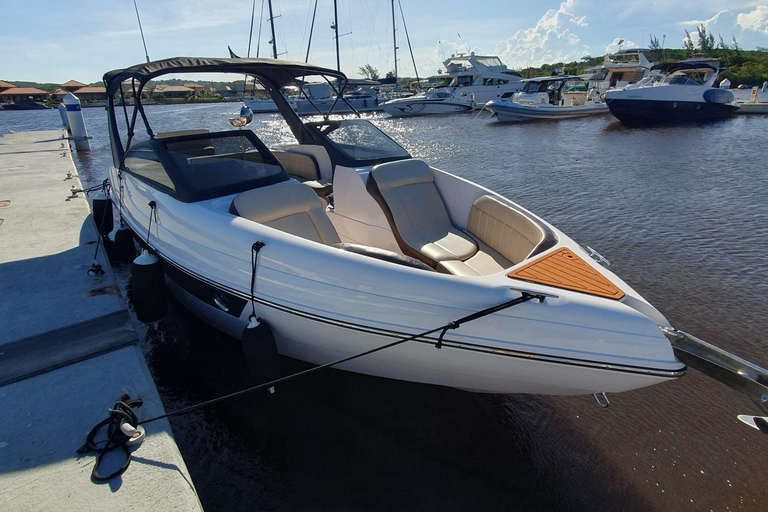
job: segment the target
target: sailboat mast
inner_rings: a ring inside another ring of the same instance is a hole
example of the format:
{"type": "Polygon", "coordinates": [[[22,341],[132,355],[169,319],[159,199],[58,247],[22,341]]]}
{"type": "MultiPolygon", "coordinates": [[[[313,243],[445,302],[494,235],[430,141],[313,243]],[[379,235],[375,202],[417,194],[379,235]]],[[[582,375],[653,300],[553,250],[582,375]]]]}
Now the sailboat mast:
{"type": "Polygon", "coordinates": [[[335,32],[336,51],[337,63],[337,71],[340,71],[340,59],[339,46],[338,23],[337,1],[334,0],[334,21],[333,28],[335,32]]]}
{"type": "Polygon", "coordinates": [[[392,8],[392,18],[393,34],[394,56],[394,68],[395,88],[397,88],[397,75],[398,77],[397,68],[397,48],[396,34],[395,11],[395,0],[392,0],[391,4],[392,8]]]}
{"type": "Polygon", "coordinates": [[[269,18],[271,26],[272,42],[274,60],[278,58],[278,54],[276,46],[275,30],[274,25],[274,20],[271,0],[268,1],[269,11],[269,18]]]}

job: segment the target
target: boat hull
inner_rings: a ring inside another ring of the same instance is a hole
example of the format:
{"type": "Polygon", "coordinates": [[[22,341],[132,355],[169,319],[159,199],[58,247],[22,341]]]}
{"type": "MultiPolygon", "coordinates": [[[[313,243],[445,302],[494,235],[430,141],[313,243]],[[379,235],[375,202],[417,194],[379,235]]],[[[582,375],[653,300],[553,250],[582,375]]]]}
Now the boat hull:
{"type": "Polygon", "coordinates": [[[468,103],[461,103],[446,101],[432,101],[428,100],[416,101],[392,100],[382,105],[382,109],[387,113],[394,117],[420,115],[430,115],[451,114],[472,111],[474,107],[468,103]]]}
{"type": "Polygon", "coordinates": [[[720,119],[730,116],[739,108],[732,104],[713,103],[704,101],[678,101],[612,98],[607,101],[608,105],[612,114],[624,124],[678,123],[695,122],[720,119]]]}
{"type": "MultiPolygon", "coordinates": [[[[569,396],[606,392],[622,392],[653,385],[682,376],[685,370],[661,372],[648,369],[613,366],[589,361],[567,360],[524,352],[504,351],[459,341],[450,334],[444,338],[442,348],[438,350],[436,336],[423,337],[338,365],[337,369],[399,380],[452,387],[474,392],[512,394],[521,393],[569,396]]],[[[383,330],[308,314],[283,305],[266,306],[262,303],[257,306],[257,315],[271,327],[280,354],[318,365],[324,364],[390,344],[417,333],[383,330]]],[[[191,312],[217,329],[240,340],[247,321],[222,311],[199,293],[206,288],[209,296],[228,293],[217,286],[203,282],[191,283],[188,275],[183,281],[186,288],[171,278],[170,287],[174,294],[191,312]]],[[[250,305],[244,308],[244,317],[251,313],[250,305]]]]}
{"type": "MultiPolygon", "coordinates": [[[[504,272],[474,280],[397,265],[303,239],[228,213],[232,196],[191,204],[178,202],[123,172],[122,201],[113,198],[136,237],[144,243],[150,211],[146,205],[153,200],[157,206],[150,247],[163,260],[175,294],[194,313],[224,333],[240,338],[252,309],[273,328],[280,354],[317,364],[338,360],[417,334],[414,340],[341,365],[341,369],[384,377],[490,393],[525,393],[567,395],[627,391],[683,376],[686,367],[678,362],[657,324],[664,319],[652,320],[636,304],[643,299],[617,301],[510,279],[504,272]],[[549,293],[545,301],[532,300],[446,331],[440,350],[436,349],[439,333],[420,335],[456,320],[520,296],[520,289],[549,293]],[[265,243],[258,256],[253,302],[251,298],[251,247],[256,240],[265,243]]],[[[444,172],[437,179],[447,197],[469,188],[480,194],[491,192],[444,172]]],[[[114,168],[110,179],[117,180],[114,168]]]]}
{"type": "Polygon", "coordinates": [[[496,115],[499,122],[521,122],[539,120],[552,120],[578,118],[596,115],[605,114],[609,112],[607,105],[603,104],[596,104],[567,107],[556,106],[548,104],[525,105],[509,102],[491,102],[486,107],[496,115]]]}

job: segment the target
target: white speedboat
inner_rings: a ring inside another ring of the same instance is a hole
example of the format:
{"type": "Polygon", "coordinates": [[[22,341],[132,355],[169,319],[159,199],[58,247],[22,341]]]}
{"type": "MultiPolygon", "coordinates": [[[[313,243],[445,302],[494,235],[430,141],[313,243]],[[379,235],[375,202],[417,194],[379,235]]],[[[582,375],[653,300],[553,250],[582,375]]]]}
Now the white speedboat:
{"type": "Polygon", "coordinates": [[[410,156],[403,148],[369,122],[358,118],[299,118],[278,90],[302,76],[321,75],[344,82],[343,73],[295,62],[260,59],[173,58],[110,72],[103,76],[110,100],[108,119],[114,162],[110,175],[113,202],[138,241],[162,259],[170,287],[190,309],[212,325],[240,339],[251,317],[257,317],[273,331],[280,354],[319,364],[368,353],[339,365],[341,369],[392,378],[491,393],[539,393],[565,395],[630,390],[673,379],[686,373],[686,366],[676,359],[671,342],[680,335],[655,308],[558,229],[503,196],[410,156]],[[184,131],[153,133],[151,115],[140,107],[141,90],[150,80],[171,74],[228,73],[252,75],[269,89],[297,143],[269,149],[252,129],[234,129],[226,122],[218,132],[184,126],[184,131]],[[123,116],[114,96],[125,79],[136,82],[136,115],[123,116]],[[144,123],[147,136],[135,134],[136,123],[144,123]],[[130,125],[122,132],[119,119],[130,125]]]}
{"type": "Polygon", "coordinates": [[[413,96],[389,100],[381,106],[385,112],[393,116],[405,116],[435,114],[447,114],[465,112],[473,110],[476,106],[475,102],[471,99],[461,98],[455,96],[453,89],[449,88],[432,88],[425,92],[419,93],[413,96]]]}
{"type": "Polygon", "coordinates": [[[592,116],[609,112],[607,105],[586,96],[580,101],[578,96],[567,97],[568,86],[581,80],[578,76],[550,76],[524,80],[523,91],[514,94],[510,100],[492,101],[486,104],[485,108],[493,112],[499,122],[515,122],[541,120],[565,119],[592,116]]]}
{"type": "Polygon", "coordinates": [[[352,86],[348,84],[337,89],[337,85],[330,82],[305,83],[300,86],[301,91],[296,97],[289,99],[289,105],[300,115],[310,115],[327,114],[331,112],[335,114],[358,112],[367,112],[381,110],[380,101],[376,92],[368,81],[356,81],[352,86]],[[344,91],[342,95],[337,94],[339,90],[344,91]]]}
{"type": "Polygon", "coordinates": [[[726,90],[713,87],[720,70],[718,61],[705,62],[690,60],[677,63],[656,65],[651,69],[666,73],[666,77],[660,82],[656,82],[629,89],[608,91],[605,95],[605,100],[612,114],[625,124],[638,124],[660,122],[691,122],[717,119],[729,116],[737,110],[732,93],[726,90]]]}
{"type": "Polygon", "coordinates": [[[523,78],[518,72],[508,69],[497,56],[480,56],[473,53],[453,55],[443,63],[447,72],[427,78],[428,87],[437,87],[444,86],[453,88],[455,97],[466,100],[474,100],[478,107],[483,107],[488,101],[500,100],[505,93],[513,93],[521,90],[523,86],[523,78]]]}

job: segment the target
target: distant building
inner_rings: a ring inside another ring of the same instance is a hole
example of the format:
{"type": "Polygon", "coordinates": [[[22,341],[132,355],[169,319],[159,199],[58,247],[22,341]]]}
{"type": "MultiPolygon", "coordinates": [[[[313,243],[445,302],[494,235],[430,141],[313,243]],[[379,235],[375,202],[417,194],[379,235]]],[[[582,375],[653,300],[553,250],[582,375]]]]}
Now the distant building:
{"type": "Polygon", "coordinates": [[[47,100],[49,96],[48,92],[37,88],[25,87],[19,87],[14,84],[2,81],[0,81],[0,102],[8,103],[31,100],[38,102],[43,102],[47,100]]]}
{"type": "Polygon", "coordinates": [[[107,100],[106,88],[103,86],[86,86],[78,89],[72,92],[79,100],[84,102],[103,101],[107,100]]]}
{"type": "Polygon", "coordinates": [[[184,98],[190,96],[194,96],[195,92],[193,88],[182,86],[173,86],[162,84],[158,84],[154,89],[151,97],[155,99],[161,96],[165,98],[184,98]]]}
{"type": "Polygon", "coordinates": [[[70,92],[74,94],[79,89],[86,87],[86,84],[81,83],[74,80],[69,81],[60,85],[58,90],[56,90],[53,94],[58,100],[62,100],[70,92]]]}
{"type": "Polygon", "coordinates": [[[14,84],[10,83],[0,80],[0,92],[2,92],[11,88],[14,88],[19,87],[14,84]]]}

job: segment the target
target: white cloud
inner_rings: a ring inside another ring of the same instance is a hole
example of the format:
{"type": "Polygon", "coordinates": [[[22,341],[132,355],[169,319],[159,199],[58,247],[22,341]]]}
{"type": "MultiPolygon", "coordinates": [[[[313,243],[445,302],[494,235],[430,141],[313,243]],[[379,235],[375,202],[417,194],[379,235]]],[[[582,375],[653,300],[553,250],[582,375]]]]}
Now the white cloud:
{"type": "Polygon", "coordinates": [[[540,18],[534,27],[518,31],[509,40],[497,42],[495,51],[509,67],[516,68],[531,66],[539,66],[546,63],[566,62],[577,60],[583,56],[589,55],[589,50],[587,46],[581,43],[579,36],[568,27],[572,25],[581,28],[588,26],[587,16],[576,16],[573,12],[574,0],[567,0],[561,3],[558,10],[551,9],[540,18]]]}
{"type": "Polygon", "coordinates": [[[627,49],[638,48],[641,46],[636,43],[630,40],[626,40],[622,38],[615,38],[614,41],[607,46],[604,51],[604,54],[608,54],[615,53],[622,49],[627,49]]]}
{"type": "Polygon", "coordinates": [[[757,7],[751,12],[738,14],[736,22],[742,29],[760,32],[768,35],[768,6],[762,5],[757,7]]]}

